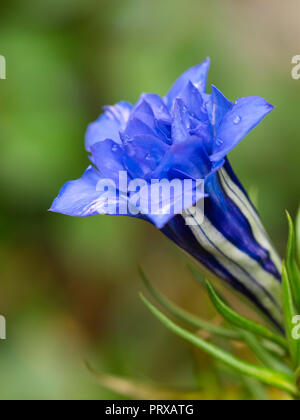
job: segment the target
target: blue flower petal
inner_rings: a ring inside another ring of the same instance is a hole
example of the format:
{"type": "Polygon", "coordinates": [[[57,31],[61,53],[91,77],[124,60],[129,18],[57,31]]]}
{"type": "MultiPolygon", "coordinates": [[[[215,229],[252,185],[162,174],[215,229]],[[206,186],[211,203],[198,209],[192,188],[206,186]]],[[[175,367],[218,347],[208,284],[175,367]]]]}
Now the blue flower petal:
{"type": "Polygon", "coordinates": [[[172,179],[174,171],[180,171],[186,173],[191,179],[205,179],[212,169],[212,164],[206,152],[205,143],[203,139],[195,136],[191,136],[186,141],[173,145],[166,154],[152,175],[153,178],[161,179],[163,178],[172,179]],[[181,158],[184,154],[184,159],[181,158]]]}
{"type": "Polygon", "coordinates": [[[172,112],[173,116],[172,131],[172,140],[173,144],[184,142],[189,137],[190,121],[190,117],[187,111],[187,109],[182,99],[177,98],[174,103],[174,106],[172,112]]]}
{"type": "Polygon", "coordinates": [[[156,131],[156,122],[153,111],[150,105],[144,100],[140,100],[136,105],[133,110],[131,115],[131,119],[135,119],[141,121],[146,125],[154,132],[156,131]]]}
{"type": "Polygon", "coordinates": [[[248,97],[238,99],[224,117],[216,133],[215,141],[211,158],[212,161],[220,160],[226,156],[254,127],[258,125],[263,118],[273,110],[273,106],[268,103],[261,97],[248,97]]]}
{"type": "Polygon", "coordinates": [[[141,202],[139,207],[146,216],[148,220],[154,224],[158,229],[162,229],[172,218],[179,214],[181,214],[187,209],[193,206],[198,202],[205,197],[204,188],[204,182],[201,180],[190,180],[188,185],[186,181],[187,178],[183,179],[175,178],[170,186],[166,179],[162,180],[157,180],[156,187],[152,180],[151,187],[149,182],[146,187],[141,189],[140,194],[144,198],[141,202]]]}
{"type": "Polygon", "coordinates": [[[165,98],[167,104],[170,110],[176,97],[179,97],[181,93],[187,85],[189,81],[193,83],[199,90],[199,91],[204,93],[206,90],[207,78],[209,70],[210,64],[210,59],[204,60],[204,62],[197,66],[193,67],[184,73],[175,83],[165,98]]]}
{"type": "Polygon", "coordinates": [[[210,122],[213,128],[213,135],[216,136],[217,130],[226,114],[229,112],[233,105],[233,103],[226,98],[219,89],[212,85],[212,91],[209,102],[207,103],[206,107],[208,111],[208,115],[210,120],[210,122]]]}
{"type": "Polygon", "coordinates": [[[141,95],[140,101],[144,101],[148,103],[151,107],[151,108],[156,120],[163,120],[163,121],[171,123],[171,116],[169,111],[163,100],[159,95],[150,93],[145,93],[141,95]]]}
{"type": "Polygon", "coordinates": [[[104,108],[107,114],[110,118],[115,120],[119,122],[121,131],[124,130],[129,119],[132,109],[132,104],[126,101],[122,101],[112,106],[105,106],[104,108]]]}
{"type": "Polygon", "coordinates": [[[145,177],[148,173],[154,170],[158,165],[165,154],[169,148],[160,138],[153,135],[144,135],[142,136],[136,136],[132,141],[128,142],[124,145],[125,155],[124,157],[126,165],[130,172],[133,178],[141,177],[145,177]]]}
{"type": "Polygon", "coordinates": [[[105,113],[100,116],[97,121],[91,123],[88,127],[85,138],[85,146],[87,151],[91,151],[91,147],[96,143],[104,140],[108,138],[113,140],[117,143],[121,143],[119,132],[125,129],[125,127],[129,118],[132,107],[131,103],[125,102],[121,102],[113,106],[105,107],[105,113]]]}
{"type": "Polygon", "coordinates": [[[103,177],[112,179],[118,186],[119,174],[120,171],[125,171],[125,166],[124,168],[123,161],[124,151],[120,145],[109,139],[105,139],[107,140],[95,143],[91,149],[93,159],[93,163],[97,166],[100,172],[103,177]]]}
{"type": "Polygon", "coordinates": [[[131,117],[125,130],[123,133],[120,133],[121,139],[122,141],[125,145],[134,138],[134,137],[139,136],[155,135],[155,131],[148,125],[140,119],[139,120],[136,116],[132,116],[134,117],[131,117]]]}
{"type": "Polygon", "coordinates": [[[162,98],[158,95],[154,94],[144,93],[141,97],[140,101],[142,100],[148,103],[152,110],[155,119],[156,127],[156,131],[163,139],[167,144],[171,144],[171,129],[172,119],[169,111],[167,107],[162,98]]]}
{"type": "Polygon", "coordinates": [[[101,194],[97,188],[98,183],[101,181],[101,177],[98,171],[94,167],[90,166],[80,179],[66,183],[53,203],[50,211],[72,216],[77,216],[84,217],[99,214],[99,210],[101,201],[101,194]]]}
{"type": "Polygon", "coordinates": [[[207,121],[207,111],[203,106],[204,102],[199,90],[191,81],[189,81],[179,96],[183,101],[191,117],[195,118],[201,121],[207,121]]]}

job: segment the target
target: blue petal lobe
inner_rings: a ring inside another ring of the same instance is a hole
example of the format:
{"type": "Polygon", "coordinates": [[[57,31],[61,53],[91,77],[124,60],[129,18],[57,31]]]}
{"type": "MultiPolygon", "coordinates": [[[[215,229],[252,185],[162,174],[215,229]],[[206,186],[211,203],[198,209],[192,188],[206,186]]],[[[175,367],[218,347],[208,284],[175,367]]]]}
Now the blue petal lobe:
{"type": "Polygon", "coordinates": [[[112,106],[105,106],[104,108],[107,114],[110,118],[115,120],[119,122],[121,131],[124,130],[126,125],[128,121],[132,110],[132,106],[129,102],[125,101],[122,101],[112,106]]]}
{"type": "Polygon", "coordinates": [[[91,150],[94,164],[96,165],[100,172],[103,177],[112,179],[117,185],[119,177],[119,171],[125,171],[125,168],[123,164],[123,160],[124,152],[121,146],[110,139],[106,139],[106,140],[96,143],[92,146],[91,150]]]}
{"type": "Polygon", "coordinates": [[[196,87],[191,81],[189,81],[186,86],[180,94],[179,96],[183,101],[186,106],[188,111],[191,116],[200,120],[201,121],[207,121],[207,114],[206,110],[203,106],[204,102],[199,90],[196,87]]]}
{"type": "Polygon", "coordinates": [[[162,98],[158,95],[154,94],[144,93],[141,97],[140,101],[143,100],[148,104],[149,104],[152,110],[155,120],[156,130],[157,132],[167,144],[171,144],[171,127],[172,119],[169,111],[167,107],[162,98]]]}
{"type": "Polygon", "coordinates": [[[135,137],[137,136],[150,135],[155,135],[155,132],[144,122],[140,119],[134,117],[129,120],[129,121],[127,126],[124,132],[120,133],[122,141],[125,145],[135,137]]]}
{"type": "Polygon", "coordinates": [[[212,87],[212,92],[210,97],[210,101],[206,105],[210,122],[213,128],[213,132],[214,136],[215,136],[220,125],[225,115],[229,112],[233,105],[234,104],[224,96],[221,91],[217,89],[213,84],[212,87]]]}
{"type": "Polygon", "coordinates": [[[125,127],[129,118],[132,107],[130,103],[126,102],[121,102],[113,106],[105,107],[105,113],[99,116],[98,120],[97,120],[89,125],[85,137],[85,146],[87,151],[91,151],[91,147],[96,143],[104,140],[108,138],[112,139],[117,143],[121,143],[119,132],[125,129],[125,127]]]}
{"type": "Polygon", "coordinates": [[[150,105],[143,99],[137,103],[132,112],[131,117],[132,120],[137,120],[141,121],[146,125],[154,132],[156,127],[154,114],[152,109],[150,105]]]}
{"type": "Polygon", "coordinates": [[[206,91],[207,78],[210,66],[210,59],[207,59],[199,65],[193,67],[187,71],[180,77],[177,80],[165,98],[168,107],[171,108],[173,103],[174,99],[178,97],[183,90],[185,88],[189,81],[193,83],[199,90],[201,93],[206,91]]]}
{"type": "Polygon", "coordinates": [[[153,178],[157,179],[166,178],[171,179],[173,175],[171,175],[174,170],[178,170],[187,174],[190,178],[197,179],[204,179],[210,172],[212,168],[211,162],[206,152],[205,143],[201,138],[194,136],[190,136],[187,140],[172,146],[166,154],[152,175],[153,178]],[[185,159],[181,159],[183,155],[185,159]]]}
{"type": "Polygon", "coordinates": [[[72,216],[83,217],[92,216],[101,213],[101,197],[102,195],[98,188],[98,185],[102,178],[97,170],[91,166],[90,166],[79,180],[69,181],[61,190],[58,196],[54,201],[50,210],[50,211],[72,216]]]}
{"type": "Polygon", "coordinates": [[[182,99],[177,98],[174,103],[174,106],[172,112],[173,116],[172,131],[172,140],[174,144],[180,143],[186,140],[189,136],[190,118],[188,114],[187,109],[182,99]]]}
{"type": "Polygon", "coordinates": [[[213,161],[219,160],[225,157],[254,127],[258,125],[263,118],[273,110],[273,106],[266,102],[263,98],[256,97],[239,98],[224,117],[216,133],[215,144],[214,143],[211,159],[213,161]]]}
{"type": "Polygon", "coordinates": [[[155,117],[155,119],[159,120],[163,120],[167,122],[171,122],[171,118],[170,113],[162,98],[158,95],[149,93],[146,93],[142,94],[141,99],[149,104],[155,117]]]}
{"type": "Polygon", "coordinates": [[[152,135],[135,136],[132,141],[127,142],[124,148],[126,153],[125,157],[125,161],[129,170],[133,178],[144,176],[155,169],[158,165],[163,157],[165,155],[169,148],[160,138],[152,135]]]}

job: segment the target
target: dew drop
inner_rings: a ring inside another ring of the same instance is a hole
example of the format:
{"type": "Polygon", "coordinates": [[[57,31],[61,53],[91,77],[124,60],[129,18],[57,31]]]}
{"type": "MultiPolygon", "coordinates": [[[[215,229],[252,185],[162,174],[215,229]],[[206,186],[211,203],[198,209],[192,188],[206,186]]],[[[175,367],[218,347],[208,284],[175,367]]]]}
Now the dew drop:
{"type": "Polygon", "coordinates": [[[123,138],[123,142],[125,146],[127,146],[130,140],[130,137],[127,135],[126,134],[123,138]]]}
{"type": "Polygon", "coordinates": [[[150,153],[148,153],[145,157],[145,158],[147,161],[151,160],[152,157],[150,153]]]}
{"type": "Polygon", "coordinates": [[[218,138],[216,140],[216,145],[219,147],[223,145],[223,143],[224,143],[222,139],[218,138]]]}
{"type": "Polygon", "coordinates": [[[116,145],[117,144],[113,145],[111,150],[113,151],[111,152],[116,152],[118,150],[118,146],[116,145]]]}
{"type": "Polygon", "coordinates": [[[189,119],[187,122],[186,120],[186,127],[187,129],[191,129],[191,123],[189,119]]]}
{"type": "Polygon", "coordinates": [[[236,116],[233,121],[235,125],[237,125],[241,122],[242,118],[240,116],[236,116]]]}

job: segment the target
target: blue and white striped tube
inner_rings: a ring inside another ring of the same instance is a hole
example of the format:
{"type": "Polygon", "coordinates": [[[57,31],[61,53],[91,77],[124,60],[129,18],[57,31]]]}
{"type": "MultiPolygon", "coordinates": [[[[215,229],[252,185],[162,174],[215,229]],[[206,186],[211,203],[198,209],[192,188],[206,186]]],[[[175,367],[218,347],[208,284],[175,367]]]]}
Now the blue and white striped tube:
{"type": "Polygon", "coordinates": [[[255,209],[248,196],[233,171],[227,160],[225,166],[209,179],[206,183],[206,191],[209,196],[205,199],[204,212],[204,221],[202,210],[191,211],[187,210],[183,215],[175,217],[163,230],[166,235],[192,256],[207,270],[214,275],[224,280],[236,290],[244,295],[278,327],[282,327],[281,278],[281,261],[273,247],[255,209]],[[193,218],[194,224],[186,223],[187,218],[193,218]]]}

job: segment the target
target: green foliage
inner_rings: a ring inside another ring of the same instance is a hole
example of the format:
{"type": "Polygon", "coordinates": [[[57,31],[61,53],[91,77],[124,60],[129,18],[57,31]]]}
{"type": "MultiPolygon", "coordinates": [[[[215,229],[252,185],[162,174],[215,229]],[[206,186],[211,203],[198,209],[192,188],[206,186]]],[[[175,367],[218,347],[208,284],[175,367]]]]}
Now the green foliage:
{"type": "Polygon", "coordinates": [[[285,322],[285,336],[274,332],[263,324],[252,320],[236,312],[205,278],[194,267],[188,267],[201,285],[205,287],[214,306],[230,327],[215,326],[192,315],[178,307],[154,289],[141,269],[140,273],[151,296],[158,301],[162,307],[178,319],[196,330],[203,329],[228,340],[238,340],[244,342],[252,351],[262,366],[247,363],[221,348],[217,345],[207,341],[193,333],[183,328],[171,320],[151,304],[143,295],[142,300],[154,315],[167,327],[176,334],[196,346],[241,375],[253,378],[267,385],[271,385],[288,392],[296,399],[300,399],[300,340],[296,339],[293,333],[295,329],[294,319],[300,312],[300,273],[297,262],[296,251],[296,242],[299,250],[300,232],[300,213],[298,216],[296,233],[291,216],[287,213],[289,228],[289,235],[286,256],[282,271],[283,310],[285,322]]]}
{"type": "Polygon", "coordinates": [[[290,352],[295,369],[298,368],[300,364],[300,341],[295,339],[293,336],[293,330],[295,326],[293,322],[294,317],[298,314],[296,313],[293,295],[293,290],[291,285],[290,278],[287,271],[285,263],[283,265],[282,281],[283,291],[283,304],[284,316],[285,320],[286,332],[289,344],[290,352]]]}
{"type": "Polygon", "coordinates": [[[229,328],[217,326],[201,319],[180,308],[154,289],[145,274],[141,268],[139,268],[140,275],[145,285],[149,292],[160,304],[174,316],[188,325],[194,328],[201,330],[205,330],[211,333],[221,336],[221,337],[235,340],[242,339],[239,333],[229,328]]]}
{"type": "Polygon", "coordinates": [[[255,335],[247,331],[241,330],[240,332],[243,339],[256,356],[259,361],[260,361],[267,367],[274,370],[292,375],[293,373],[289,367],[285,365],[282,361],[269,352],[267,348],[263,345],[255,335]]]}
{"type": "Polygon", "coordinates": [[[184,329],[172,321],[151,304],[142,294],[141,299],[151,312],[168,328],[176,334],[184,339],[230,367],[234,370],[239,373],[256,379],[268,385],[274,386],[291,394],[296,397],[298,393],[296,385],[295,385],[293,376],[254,365],[243,361],[214,345],[208,342],[196,335],[184,329]]]}
{"type": "Polygon", "coordinates": [[[297,262],[296,255],[296,238],[294,225],[291,217],[287,211],[287,216],[289,227],[289,235],[287,248],[286,261],[286,266],[287,272],[291,285],[293,296],[294,302],[299,313],[300,313],[300,273],[297,262]]]}
{"type": "Polygon", "coordinates": [[[300,264],[300,207],[297,215],[296,224],[296,248],[297,253],[298,261],[300,264]]]}
{"type": "Polygon", "coordinates": [[[237,327],[255,334],[259,336],[269,340],[275,343],[281,347],[285,350],[288,349],[286,340],[281,336],[273,332],[266,327],[240,315],[229,307],[218,295],[211,284],[207,281],[206,283],[209,295],[214,305],[218,311],[228,322],[237,327]]]}

